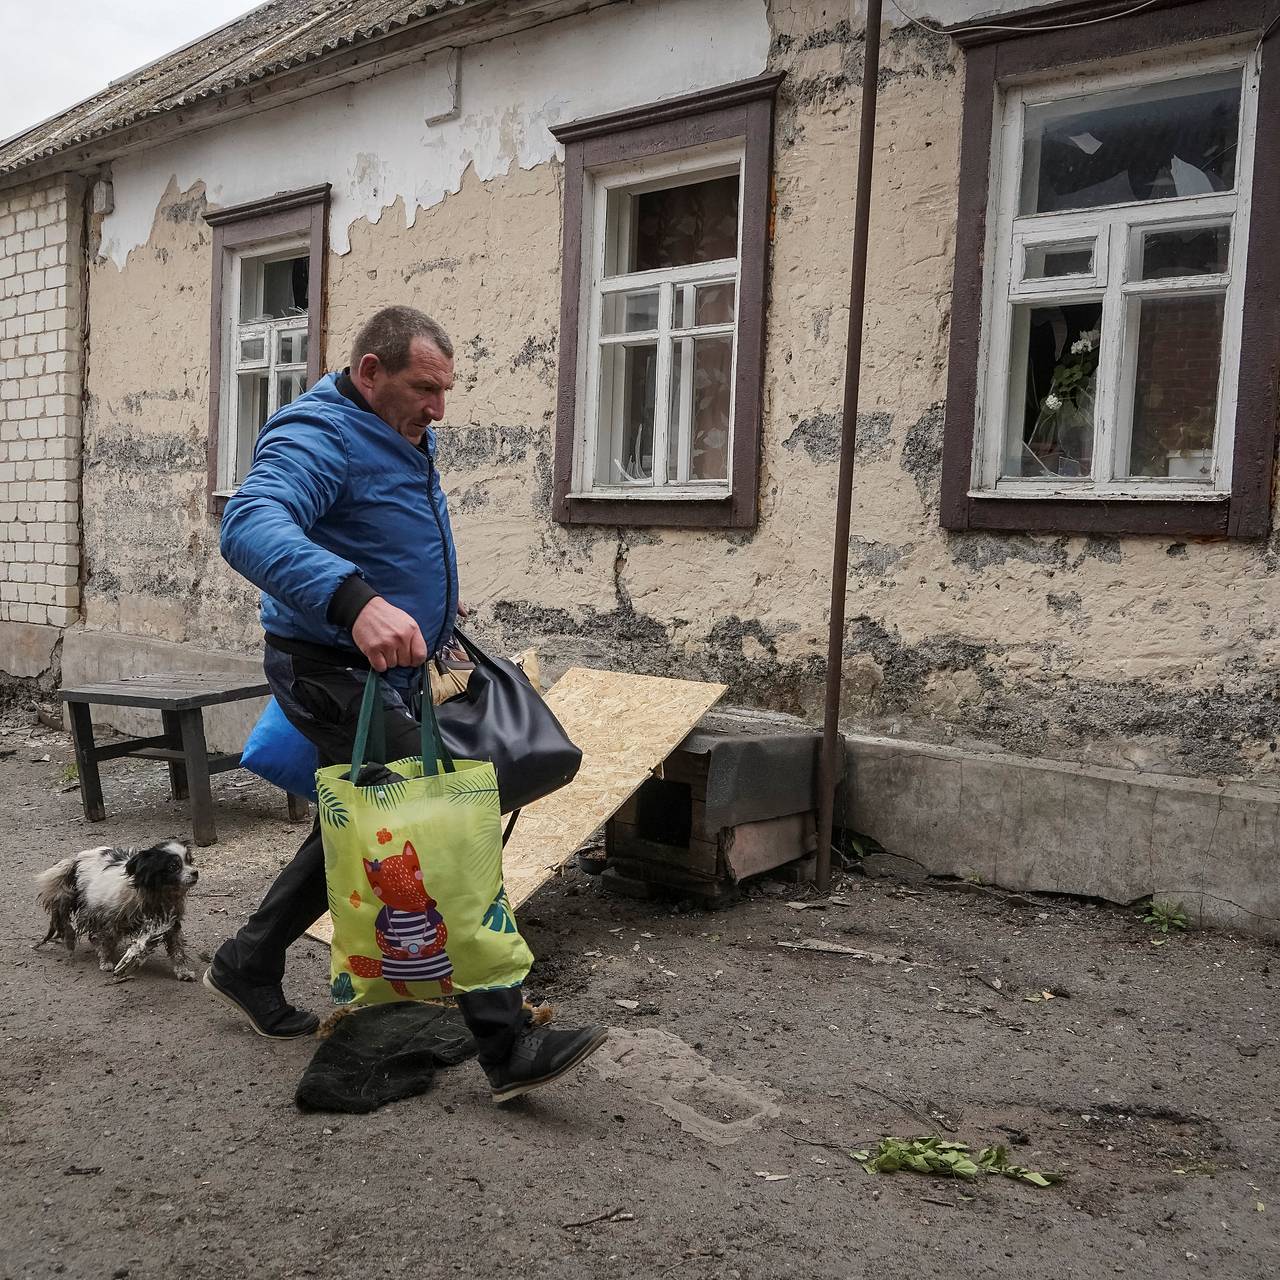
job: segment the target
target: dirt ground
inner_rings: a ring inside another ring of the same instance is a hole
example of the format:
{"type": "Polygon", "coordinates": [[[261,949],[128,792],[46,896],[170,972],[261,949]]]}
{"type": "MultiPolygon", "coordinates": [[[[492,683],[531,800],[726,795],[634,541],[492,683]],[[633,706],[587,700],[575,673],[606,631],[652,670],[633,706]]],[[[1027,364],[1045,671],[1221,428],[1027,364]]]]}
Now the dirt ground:
{"type": "MultiPolygon", "coordinates": [[[[1280,1276],[1276,948],[1244,937],[1198,932],[1159,945],[1131,912],[1079,902],[1027,902],[852,876],[838,887],[847,904],[800,912],[786,904],[804,892],[775,879],[722,911],[615,899],[575,867],[524,908],[521,923],[539,959],[529,987],[567,1022],[595,1019],[616,1028],[608,1045],[571,1080],[498,1110],[473,1063],[440,1074],[431,1092],[364,1117],[300,1114],[292,1093],[315,1044],[265,1042],[235,1023],[196,986],[175,982],[158,962],[132,983],[108,985],[89,951],[31,950],[42,931],[29,878],[64,854],[99,842],[136,843],[185,832],[186,814],[166,796],[164,767],[135,761],[103,766],[108,821],[89,827],[67,782],[68,741],[59,735],[12,724],[0,734],[0,848],[8,889],[0,903],[0,1273],[5,1277],[280,1277],[303,1276],[802,1277],[1008,1276],[1280,1276]],[[975,1184],[905,1174],[868,1176],[847,1154],[882,1136],[926,1134],[1008,1146],[1017,1163],[1069,1175],[1049,1190],[990,1176],[975,1184]],[[780,946],[821,938],[893,958],[892,964],[780,946]]],[[[221,842],[196,854],[203,875],[188,908],[190,949],[205,956],[240,921],[301,838],[278,793],[236,771],[215,781],[221,842]]],[[[296,1001],[326,1008],[327,950],[305,939],[293,952],[288,984],[296,1001]]]]}

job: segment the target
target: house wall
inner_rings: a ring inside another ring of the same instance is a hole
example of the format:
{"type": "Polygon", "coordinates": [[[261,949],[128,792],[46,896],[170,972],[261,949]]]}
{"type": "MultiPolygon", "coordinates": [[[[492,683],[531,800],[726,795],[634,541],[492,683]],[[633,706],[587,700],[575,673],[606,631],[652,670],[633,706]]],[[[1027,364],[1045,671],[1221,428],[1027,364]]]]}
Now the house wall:
{"type": "MultiPolygon", "coordinates": [[[[79,483],[81,333],[81,190],[79,184],[62,179],[0,191],[0,646],[13,653],[27,678],[30,661],[16,657],[29,651],[33,638],[29,625],[63,627],[76,620],[79,599],[79,483]]],[[[36,635],[36,649],[45,648],[36,635]]]]}
{"type": "MultiPolygon", "coordinates": [[[[464,599],[478,608],[477,628],[512,648],[537,643],[551,671],[573,662],[728,681],[731,700],[815,716],[821,705],[847,303],[861,42],[840,12],[809,0],[758,9],[753,0],[678,0],[574,19],[460,54],[461,101],[448,156],[470,161],[414,188],[396,176],[341,214],[328,261],[328,365],[339,368],[358,322],[377,306],[403,301],[433,312],[455,336],[458,380],[440,436],[440,458],[460,549],[464,599]],[[538,132],[545,124],[766,71],[787,71],[779,101],[759,527],[743,533],[562,527],[550,519],[551,450],[559,335],[561,166],[538,132]],[[605,39],[615,21],[648,33],[657,19],[677,56],[643,87],[608,59],[632,54],[605,39]],[[556,67],[591,50],[596,74],[582,103],[552,84],[556,67]],[[725,61],[710,29],[737,32],[725,61]],[[489,85],[478,110],[471,85],[489,85]],[[500,85],[511,107],[494,109],[500,85]]],[[[881,78],[864,382],[855,483],[843,714],[846,728],[950,748],[1207,779],[1229,776],[1275,786],[1279,540],[1242,542],[944,532],[938,510],[964,59],[948,41],[901,25],[887,33],[881,78]]],[[[151,152],[115,166],[117,208],[129,214],[96,224],[89,276],[93,353],[87,384],[84,466],[85,628],[248,653],[259,642],[251,591],[221,564],[204,504],[210,241],[202,216],[216,190],[219,204],[329,179],[346,192],[355,150],[343,128],[393,110],[406,85],[394,75],[305,105],[331,146],[279,183],[263,166],[258,190],[243,189],[247,137],[268,137],[274,113],[151,152]],[[143,231],[125,185],[163,191],[143,231]]],[[[374,174],[395,172],[372,153],[357,160],[374,174]]],[[[278,113],[282,140],[298,121],[289,107],[278,113]]]]}

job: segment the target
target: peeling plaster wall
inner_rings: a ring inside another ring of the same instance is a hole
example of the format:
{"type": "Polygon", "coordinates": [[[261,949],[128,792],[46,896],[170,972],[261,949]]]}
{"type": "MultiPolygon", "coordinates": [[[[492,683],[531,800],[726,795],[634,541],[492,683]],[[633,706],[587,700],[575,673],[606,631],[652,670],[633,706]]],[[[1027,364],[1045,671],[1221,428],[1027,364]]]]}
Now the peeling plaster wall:
{"type": "Polygon", "coordinates": [[[449,114],[450,63],[446,53],[341,92],[328,93],[117,162],[117,206],[103,226],[103,251],[118,267],[148,237],[157,204],[172,179],[181,190],[203,180],[211,203],[223,207],[259,198],[262,194],[331,182],[330,238],[336,252],[347,251],[349,227],[358,220],[375,221],[399,199],[412,224],[418,208],[432,208],[454,192],[468,169],[484,180],[548,163],[561,152],[548,128],[562,120],[595,115],[760,74],[767,54],[770,35],[762,0],[659,0],[655,3],[609,7],[585,18],[556,23],[554,37],[544,28],[463,50],[462,97],[456,118],[429,125],[425,121],[449,114]],[[637,66],[651,69],[644,77],[632,74],[637,66]]]}
{"type": "MultiPolygon", "coordinates": [[[[328,365],[339,366],[359,320],[376,306],[405,301],[437,314],[456,338],[459,374],[439,448],[460,548],[464,598],[479,607],[479,627],[512,647],[538,642],[552,670],[569,660],[729,681],[732,699],[812,715],[820,707],[848,286],[841,247],[850,243],[861,38],[851,33],[846,7],[774,2],[769,12],[768,67],[786,71],[776,134],[776,232],[771,270],[760,527],[737,534],[560,527],[549,518],[558,331],[561,169],[552,159],[472,166],[449,181],[449,196],[423,202],[421,188],[353,220],[329,259],[328,365]]],[[[862,420],[856,469],[844,709],[847,727],[930,741],[1171,773],[1276,780],[1278,536],[1266,544],[946,533],[937,524],[963,64],[949,42],[905,26],[890,29],[884,49],[862,420]]],[[[84,461],[87,625],[241,650],[257,644],[252,595],[217,559],[215,525],[203,512],[210,242],[200,214],[208,188],[225,200],[257,197],[295,180],[229,193],[230,173],[165,162],[168,186],[123,269],[102,259],[90,270],[93,335],[84,461]]],[[[523,40],[530,66],[539,65],[538,39],[568,48],[572,32],[613,22],[646,25],[663,4],[559,23],[523,40]]],[[[234,155],[247,126],[231,126],[200,155],[234,155]]],[[[601,104],[564,96],[547,119],[587,115],[601,104]]],[[[705,83],[762,71],[736,62],[720,76],[705,50],[705,83]]],[[[509,84],[510,118],[527,120],[523,79],[509,84]]],[[[461,83],[466,117],[472,60],[488,54],[463,51],[461,83]]],[[[116,166],[117,209],[134,178],[116,166]]],[[[320,170],[295,176],[298,184],[334,177],[320,170]]],[[[504,143],[520,154],[523,125],[504,143]]]]}

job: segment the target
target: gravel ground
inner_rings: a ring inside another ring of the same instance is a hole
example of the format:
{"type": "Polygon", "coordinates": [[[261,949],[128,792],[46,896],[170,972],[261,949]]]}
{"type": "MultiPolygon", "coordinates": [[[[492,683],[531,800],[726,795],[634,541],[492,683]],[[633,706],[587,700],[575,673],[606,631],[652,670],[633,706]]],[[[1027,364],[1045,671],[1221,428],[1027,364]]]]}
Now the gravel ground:
{"type": "MultiPolygon", "coordinates": [[[[157,961],[133,982],[108,986],[90,951],[30,950],[43,932],[29,878],[72,850],[103,842],[139,843],[186,831],[186,813],[167,798],[164,767],[126,760],[103,766],[108,821],[88,827],[66,782],[67,738],[13,724],[0,732],[0,851],[11,888],[1,903],[0,1275],[161,1278],[416,1275],[599,1277],[902,1277],[922,1273],[973,1276],[1280,1276],[1276,947],[1243,937],[1198,931],[1155,947],[1151,930],[1126,911],[1074,901],[1037,902],[852,876],[838,888],[846,903],[800,912],[786,904],[804,891],[770,880],[721,911],[614,899],[582,871],[568,870],[523,909],[522,925],[538,957],[529,992],[556,1005],[560,1021],[600,1020],[616,1028],[607,1047],[570,1080],[498,1110],[473,1063],[440,1074],[430,1093],[363,1117],[300,1114],[292,1095],[314,1043],[271,1044],[236,1024],[196,986],[175,982],[157,961]],[[1068,1175],[1049,1190],[990,1176],[975,1184],[906,1174],[867,1176],[847,1153],[883,1136],[926,1134],[1007,1146],[1017,1163],[1068,1175]],[[780,946],[821,939],[882,956],[888,963],[780,946]]],[[[206,955],[242,919],[300,840],[278,793],[237,771],[215,780],[220,843],[195,853],[203,876],[188,906],[191,952],[206,955]]],[[[326,1007],[327,951],[306,939],[293,950],[288,984],[296,1001],[326,1007]]]]}

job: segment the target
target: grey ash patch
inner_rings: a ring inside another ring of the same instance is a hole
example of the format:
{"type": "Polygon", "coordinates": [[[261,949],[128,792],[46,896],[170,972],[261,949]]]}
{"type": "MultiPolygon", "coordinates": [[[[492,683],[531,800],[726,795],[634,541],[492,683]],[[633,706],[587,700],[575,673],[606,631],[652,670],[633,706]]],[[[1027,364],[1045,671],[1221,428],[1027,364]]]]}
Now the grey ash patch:
{"type": "Polygon", "coordinates": [[[413,264],[404,271],[403,278],[406,283],[419,275],[440,272],[453,272],[461,265],[461,258],[443,256],[437,258],[413,264]]]}
{"type": "Polygon", "coordinates": [[[487,506],[489,500],[485,485],[481,482],[469,486],[449,499],[449,506],[451,514],[458,515],[470,514],[487,506]]]}
{"type": "Polygon", "coordinates": [[[986,532],[954,533],[948,541],[952,563],[978,572],[1007,563],[1011,560],[1057,568],[1066,567],[1066,539],[1061,537],[1050,540],[1025,534],[994,534],[986,532]]]}
{"type": "Polygon", "coordinates": [[[1119,564],[1122,560],[1121,542],[1119,538],[1111,535],[1090,535],[1086,540],[1084,548],[1071,564],[1072,569],[1078,568],[1085,561],[1091,559],[1106,563],[1119,564]]]}
{"type": "Polygon", "coordinates": [[[904,439],[900,457],[900,466],[912,479],[926,508],[936,503],[939,488],[945,411],[941,403],[932,406],[909,428],[904,439]]]}
{"type": "Polygon", "coordinates": [[[200,470],[207,466],[204,442],[197,444],[184,437],[172,434],[156,435],[122,435],[95,433],[83,454],[83,465],[87,469],[103,466],[131,472],[167,472],[200,470]]]}
{"type": "Polygon", "coordinates": [[[914,719],[928,680],[934,673],[971,670],[981,691],[961,726],[967,736],[1024,755],[1096,759],[1099,745],[1154,741],[1165,744],[1173,760],[1190,775],[1211,776],[1247,773],[1251,749],[1274,740],[1274,726],[1280,716],[1280,697],[1271,678],[1239,673],[1227,684],[1192,690],[1141,680],[1110,681],[1081,679],[1074,673],[1075,663],[1046,649],[1044,675],[1011,680],[996,664],[1010,646],[943,634],[910,645],[875,619],[862,615],[851,620],[846,630],[846,655],[865,653],[873,659],[884,676],[864,711],[873,718],[902,718],[927,735],[928,726],[914,719]]]}
{"type": "Polygon", "coordinates": [[[839,456],[842,415],[838,413],[818,413],[799,421],[788,436],[783,440],[783,447],[792,453],[801,448],[814,463],[823,464],[835,461],[839,456]]]}
{"type": "Polygon", "coordinates": [[[196,193],[180,198],[165,206],[163,214],[166,221],[176,224],[195,222],[202,218],[208,206],[206,195],[202,185],[196,193]]]}
{"type": "Polygon", "coordinates": [[[1187,558],[1187,546],[1183,543],[1173,543],[1166,549],[1166,553],[1169,557],[1183,559],[1187,558]]]}
{"type": "Polygon", "coordinates": [[[535,434],[532,428],[524,425],[494,425],[490,426],[470,426],[442,429],[439,434],[439,466],[444,473],[473,471],[485,467],[509,468],[525,462],[535,434]]]}
{"type": "Polygon", "coordinates": [[[882,577],[899,564],[905,554],[911,550],[910,545],[902,548],[886,543],[873,540],[865,540],[855,536],[850,539],[850,567],[857,575],[865,577],[882,577]]]}
{"type": "Polygon", "coordinates": [[[540,381],[550,387],[555,385],[557,340],[553,335],[543,339],[537,339],[531,336],[527,338],[512,360],[511,369],[516,370],[523,368],[532,368],[540,381]]]}
{"type": "Polygon", "coordinates": [[[855,448],[855,460],[862,463],[869,463],[881,461],[888,457],[890,440],[894,419],[892,414],[882,409],[866,413],[859,413],[857,419],[857,434],[855,448]]]}
{"type": "Polygon", "coordinates": [[[1079,613],[1083,598],[1076,592],[1069,592],[1064,594],[1048,593],[1047,602],[1050,609],[1060,615],[1068,613],[1079,613]]]}
{"type": "Polygon", "coordinates": [[[172,388],[165,391],[143,391],[127,393],[121,397],[120,404],[124,411],[131,414],[137,414],[146,402],[155,401],[174,403],[180,400],[189,400],[193,398],[193,394],[189,387],[180,392],[172,388]]]}
{"type": "MultiPolygon", "coordinates": [[[[783,441],[783,447],[792,452],[802,449],[814,463],[821,465],[839,461],[843,415],[839,412],[814,414],[797,422],[790,434],[783,441]]],[[[883,460],[888,454],[888,445],[893,423],[893,415],[885,411],[880,410],[858,415],[855,458],[858,462],[867,463],[883,460]]]]}

